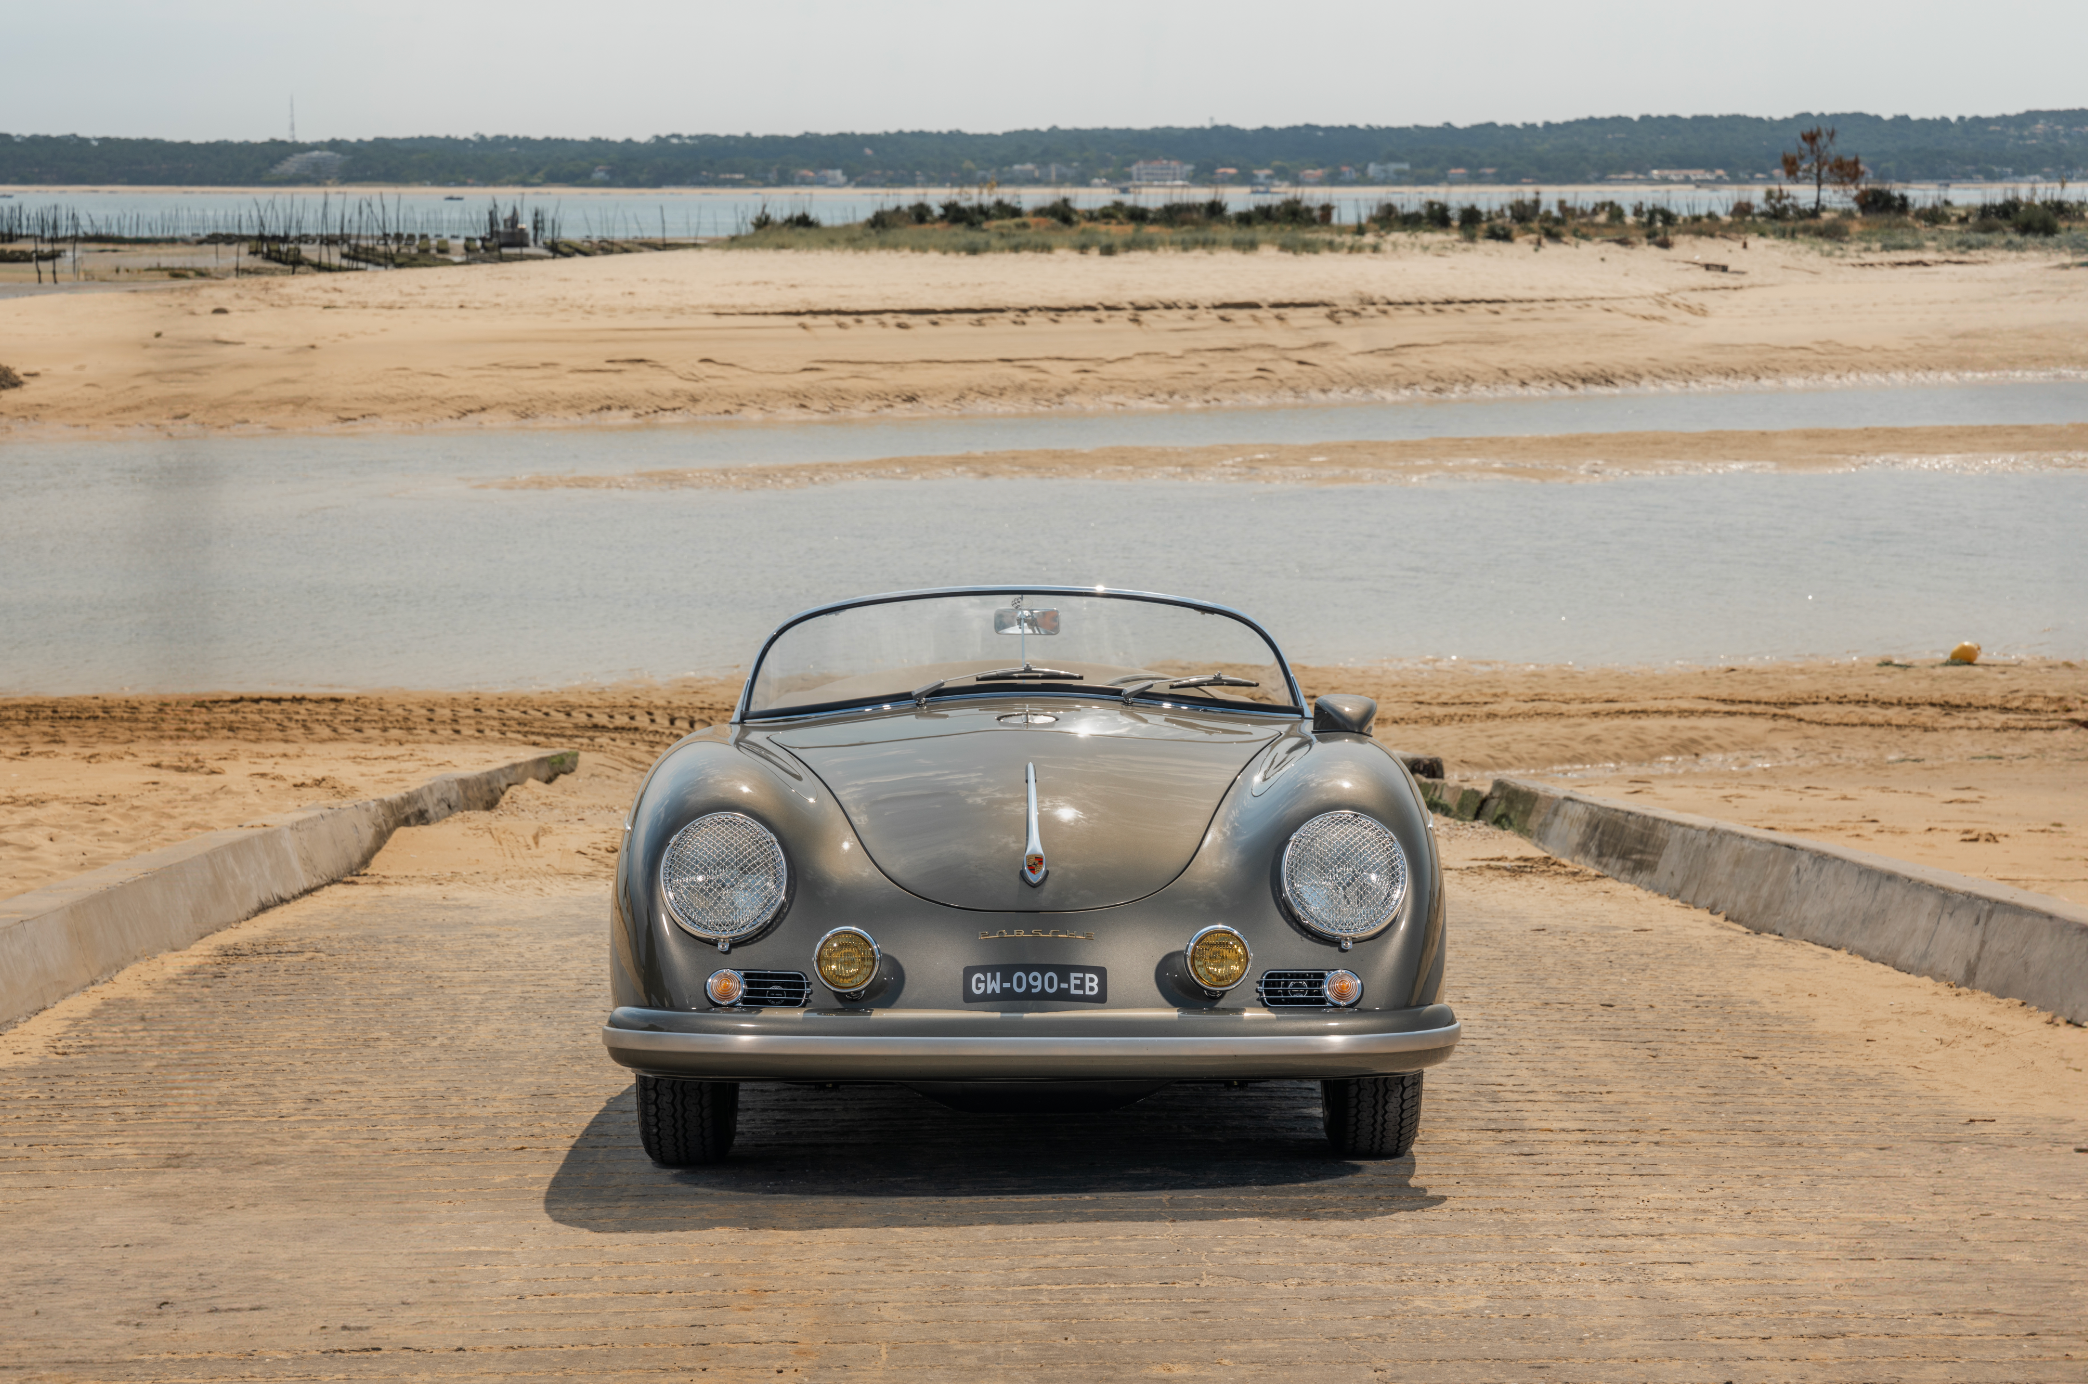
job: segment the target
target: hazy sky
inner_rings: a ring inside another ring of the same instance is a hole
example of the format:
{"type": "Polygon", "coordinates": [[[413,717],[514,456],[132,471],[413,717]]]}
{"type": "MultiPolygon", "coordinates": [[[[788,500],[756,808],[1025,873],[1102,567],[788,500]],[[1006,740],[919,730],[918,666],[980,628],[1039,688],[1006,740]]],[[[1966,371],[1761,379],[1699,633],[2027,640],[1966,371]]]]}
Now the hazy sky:
{"type": "Polygon", "coordinates": [[[990,0],[786,0],[684,1],[386,0],[344,7],[270,0],[99,0],[92,5],[10,3],[0,33],[0,131],[248,139],[284,135],[293,93],[302,138],[489,133],[642,136],[658,133],[1191,124],[1458,124],[1652,113],[1788,113],[1859,109],[1886,114],[1959,115],[2088,105],[2088,0],[1965,3],[1799,0],[1666,4],[1645,0],[1455,0],[1451,3],[1236,0],[1060,0],[1016,5],[990,0]]]}

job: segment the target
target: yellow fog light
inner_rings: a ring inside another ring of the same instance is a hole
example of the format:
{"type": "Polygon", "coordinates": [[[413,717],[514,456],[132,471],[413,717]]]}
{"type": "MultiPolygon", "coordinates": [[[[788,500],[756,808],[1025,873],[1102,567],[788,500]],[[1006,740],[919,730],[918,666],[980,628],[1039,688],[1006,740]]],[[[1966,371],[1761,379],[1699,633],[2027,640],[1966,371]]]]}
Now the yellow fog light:
{"type": "Polygon", "coordinates": [[[1353,1006],[1362,998],[1363,986],[1359,976],[1347,969],[1337,969],[1327,974],[1323,987],[1325,997],[1329,1005],[1343,1007],[1353,1006]]]}
{"type": "Polygon", "coordinates": [[[822,938],[815,951],[815,967],[822,981],[838,994],[851,995],[866,989],[876,974],[880,955],[877,945],[867,933],[851,926],[832,930],[822,938]]]}
{"type": "Polygon", "coordinates": [[[1185,950],[1190,973],[1195,982],[1208,991],[1221,992],[1231,989],[1246,977],[1251,963],[1251,954],[1243,937],[1231,928],[1219,925],[1203,929],[1194,936],[1185,950]]]}
{"type": "Polygon", "coordinates": [[[706,984],[706,992],[713,1003],[722,1006],[738,1005],[746,990],[744,979],[739,972],[727,968],[712,973],[706,984]]]}

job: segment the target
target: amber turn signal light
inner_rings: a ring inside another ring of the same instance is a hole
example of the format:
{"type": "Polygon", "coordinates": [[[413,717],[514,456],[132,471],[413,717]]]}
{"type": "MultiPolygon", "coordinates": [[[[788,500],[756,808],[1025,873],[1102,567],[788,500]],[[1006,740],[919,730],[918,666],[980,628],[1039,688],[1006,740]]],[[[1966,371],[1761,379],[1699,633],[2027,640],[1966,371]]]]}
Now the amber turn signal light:
{"type": "Polygon", "coordinates": [[[1329,1005],[1343,1007],[1353,1006],[1360,1001],[1363,993],[1363,983],[1354,972],[1344,969],[1338,969],[1328,973],[1323,984],[1324,996],[1329,1005]]]}
{"type": "Polygon", "coordinates": [[[880,953],[876,943],[865,931],[851,927],[832,930],[822,938],[815,951],[815,967],[822,981],[838,994],[846,996],[859,993],[869,985],[876,974],[880,953]]]}
{"type": "Polygon", "coordinates": [[[1203,929],[1194,936],[1185,950],[1188,967],[1195,982],[1207,991],[1222,993],[1239,984],[1247,975],[1251,962],[1251,954],[1243,937],[1230,927],[1218,925],[1203,929]]]}
{"type": "Polygon", "coordinates": [[[706,992],[713,1003],[722,1006],[730,1006],[738,1004],[744,996],[746,988],[744,979],[739,972],[729,969],[722,969],[713,973],[706,982],[706,992]]]}

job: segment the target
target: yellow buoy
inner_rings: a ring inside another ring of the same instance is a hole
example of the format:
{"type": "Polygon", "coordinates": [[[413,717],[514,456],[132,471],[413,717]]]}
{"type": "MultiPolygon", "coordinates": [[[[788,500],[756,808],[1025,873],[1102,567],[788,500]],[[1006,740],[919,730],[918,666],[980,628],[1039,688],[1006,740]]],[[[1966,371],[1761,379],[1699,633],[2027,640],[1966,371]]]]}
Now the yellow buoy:
{"type": "Polygon", "coordinates": [[[1953,663],[1968,664],[1976,664],[1981,654],[1981,648],[1978,644],[1968,641],[1959,643],[1949,654],[1949,661],[1953,663]]]}

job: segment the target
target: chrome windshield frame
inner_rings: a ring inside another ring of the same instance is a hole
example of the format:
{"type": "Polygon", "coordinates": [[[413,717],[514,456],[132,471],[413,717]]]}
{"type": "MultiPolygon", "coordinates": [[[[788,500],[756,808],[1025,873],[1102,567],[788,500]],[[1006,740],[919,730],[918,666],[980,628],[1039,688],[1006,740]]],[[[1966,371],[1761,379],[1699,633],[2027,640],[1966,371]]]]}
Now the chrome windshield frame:
{"type": "MultiPolygon", "coordinates": [[[[787,631],[808,620],[852,608],[953,596],[1005,595],[1011,593],[1076,597],[1109,597],[1167,605],[1228,617],[1246,626],[1265,642],[1280,668],[1292,700],[1289,707],[1250,705],[1234,706],[1202,702],[1182,703],[1183,709],[1295,716],[1307,715],[1305,700],[1288,659],[1276,639],[1257,621],[1233,607],[1168,594],[1094,586],[1001,584],[943,587],[884,593],[832,602],[801,611],[778,626],[764,642],[747,675],[730,724],[853,713],[904,700],[887,693],[853,702],[823,706],[816,711],[788,710],[772,713],[750,712],[752,689],[773,646],[787,631]]],[[[1063,692],[1093,695],[1093,690],[1067,685],[1063,692]]],[[[1033,697],[1045,689],[1027,689],[1033,697]]]]}

